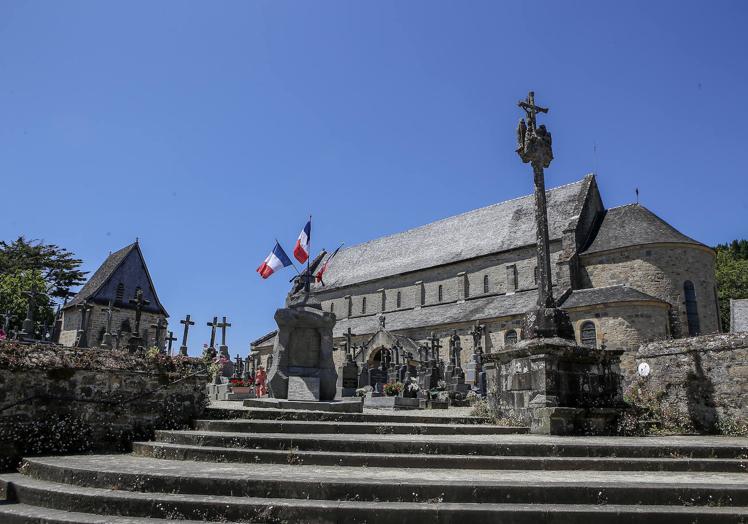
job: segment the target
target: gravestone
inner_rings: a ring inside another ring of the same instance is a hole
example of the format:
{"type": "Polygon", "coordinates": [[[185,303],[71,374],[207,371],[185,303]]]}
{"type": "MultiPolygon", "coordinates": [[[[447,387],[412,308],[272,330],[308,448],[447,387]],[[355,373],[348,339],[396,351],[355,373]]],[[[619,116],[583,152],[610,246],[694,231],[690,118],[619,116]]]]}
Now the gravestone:
{"type": "Polygon", "coordinates": [[[355,396],[355,393],[358,386],[359,376],[358,366],[353,360],[352,355],[348,354],[344,365],[341,371],[342,379],[341,396],[346,397],[355,396]]]}
{"type": "Polygon", "coordinates": [[[369,370],[369,384],[373,389],[374,393],[376,393],[376,396],[380,396],[384,394],[383,386],[388,383],[389,379],[389,375],[387,370],[380,367],[369,370]]]}
{"type": "Polygon", "coordinates": [[[369,371],[368,365],[365,361],[362,365],[361,370],[359,374],[358,385],[359,388],[362,388],[366,386],[370,386],[369,371]]]}

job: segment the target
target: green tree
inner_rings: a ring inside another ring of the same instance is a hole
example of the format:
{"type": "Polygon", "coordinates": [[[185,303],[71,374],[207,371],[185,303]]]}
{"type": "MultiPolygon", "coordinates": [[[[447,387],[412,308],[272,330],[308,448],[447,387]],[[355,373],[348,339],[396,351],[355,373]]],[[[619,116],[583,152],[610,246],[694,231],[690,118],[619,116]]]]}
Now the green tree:
{"type": "Polygon", "coordinates": [[[748,299],[748,240],[742,239],[733,241],[729,244],[721,244],[716,247],[716,275],[720,313],[720,319],[724,331],[730,330],[730,299],[748,299]]]}
{"type": "Polygon", "coordinates": [[[29,297],[25,292],[32,291],[39,293],[35,299],[35,320],[42,322],[51,322],[54,316],[53,309],[53,298],[64,300],[70,293],[70,289],[83,283],[87,274],[79,269],[82,261],[65,249],[53,244],[45,244],[39,241],[27,240],[22,236],[11,242],[0,241],[0,314],[10,313],[14,319],[11,323],[12,328],[17,329],[26,317],[29,297]]]}

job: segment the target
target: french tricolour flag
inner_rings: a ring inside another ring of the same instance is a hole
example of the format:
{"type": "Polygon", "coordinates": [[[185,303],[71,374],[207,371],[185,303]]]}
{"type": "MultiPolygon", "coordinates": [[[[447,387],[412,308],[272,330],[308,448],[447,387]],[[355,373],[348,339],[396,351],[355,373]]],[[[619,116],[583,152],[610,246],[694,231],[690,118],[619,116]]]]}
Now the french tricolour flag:
{"type": "Polygon", "coordinates": [[[309,247],[311,232],[311,218],[305,225],[298,238],[293,252],[296,259],[303,264],[309,257],[309,247]]]}
{"type": "Polygon", "coordinates": [[[284,267],[292,265],[292,262],[278,242],[276,241],[275,247],[261,265],[257,269],[257,271],[263,279],[266,279],[276,271],[284,267]]]}

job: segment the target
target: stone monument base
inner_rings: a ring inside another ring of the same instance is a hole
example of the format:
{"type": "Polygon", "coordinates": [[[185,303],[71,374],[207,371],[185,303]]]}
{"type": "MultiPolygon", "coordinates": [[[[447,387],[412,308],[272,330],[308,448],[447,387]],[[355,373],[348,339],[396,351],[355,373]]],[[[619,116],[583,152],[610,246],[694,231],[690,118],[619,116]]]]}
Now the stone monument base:
{"type": "Polygon", "coordinates": [[[575,338],[573,327],[567,313],[559,308],[539,308],[528,311],[524,316],[522,329],[523,337],[527,339],[548,338],[560,338],[570,340],[575,338]]]}
{"type": "Polygon", "coordinates": [[[420,409],[420,403],[418,398],[409,398],[393,396],[391,397],[386,396],[382,397],[367,396],[364,401],[363,406],[367,408],[380,409],[391,409],[396,410],[409,409],[420,409]]]}
{"type": "Polygon", "coordinates": [[[283,399],[267,398],[251,399],[245,400],[243,404],[245,407],[311,411],[317,411],[341,413],[363,413],[363,404],[362,399],[350,400],[328,401],[296,401],[283,399]]]}
{"type": "Polygon", "coordinates": [[[619,368],[619,358],[622,351],[601,350],[577,345],[574,341],[558,338],[539,338],[521,341],[510,349],[486,355],[485,369],[487,374],[489,405],[501,417],[514,418],[531,427],[533,433],[565,435],[572,434],[610,434],[615,430],[617,408],[621,407],[622,403],[619,368]]]}

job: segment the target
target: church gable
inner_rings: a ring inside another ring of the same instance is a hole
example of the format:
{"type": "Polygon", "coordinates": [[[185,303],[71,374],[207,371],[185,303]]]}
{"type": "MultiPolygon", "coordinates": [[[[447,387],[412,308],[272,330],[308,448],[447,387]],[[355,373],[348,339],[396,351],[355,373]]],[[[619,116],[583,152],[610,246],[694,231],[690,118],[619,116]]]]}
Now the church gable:
{"type": "Polygon", "coordinates": [[[160,302],[138,243],[136,242],[110,255],[73,300],[68,303],[69,307],[88,301],[101,304],[106,304],[111,300],[119,307],[130,308],[129,299],[134,297],[137,289],[142,289],[144,299],[150,301],[149,305],[144,307],[143,311],[169,316],[160,302]]]}

